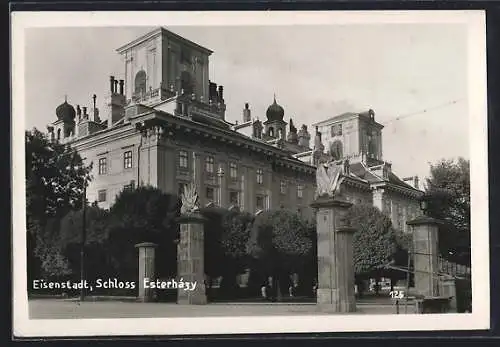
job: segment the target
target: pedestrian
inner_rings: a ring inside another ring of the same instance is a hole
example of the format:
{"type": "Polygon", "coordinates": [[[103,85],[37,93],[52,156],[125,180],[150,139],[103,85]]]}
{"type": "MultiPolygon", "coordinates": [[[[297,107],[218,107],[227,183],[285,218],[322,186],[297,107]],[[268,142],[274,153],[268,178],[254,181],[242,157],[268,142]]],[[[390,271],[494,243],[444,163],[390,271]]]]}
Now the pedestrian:
{"type": "Polygon", "coordinates": [[[261,288],[261,295],[264,300],[268,299],[267,298],[267,289],[265,284],[263,284],[261,288]]]}

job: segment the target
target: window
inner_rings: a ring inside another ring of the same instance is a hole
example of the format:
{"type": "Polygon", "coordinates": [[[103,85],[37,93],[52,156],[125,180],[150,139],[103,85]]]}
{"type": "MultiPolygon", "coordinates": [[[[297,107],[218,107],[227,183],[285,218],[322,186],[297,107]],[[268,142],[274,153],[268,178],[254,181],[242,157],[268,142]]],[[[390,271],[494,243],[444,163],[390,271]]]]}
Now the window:
{"type": "Polygon", "coordinates": [[[131,190],[133,190],[135,186],[135,181],[132,180],[129,184],[125,185],[124,186],[124,191],[131,190]]]}
{"type": "Polygon", "coordinates": [[[302,184],[298,184],[297,189],[297,197],[302,198],[303,196],[303,192],[304,186],[302,184]]]}
{"type": "Polygon", "coordinates": [[[124,152],[124,168],[127,169],[132,168],[132,151],[128,151],[124,152]]]}
{"type": "Polygon", "coordinates": [[[214,172],[214,157],[212,156],[207,156],[205,160],[205,172],[213,174],[214,172]]]}
{"type": "Polygon", "coordinates": [[[236,180],[237,178],[238,172],[237,168],[237,164],[233,162],[231,163],[230,164],[230,175],[231,179],[236,180]]]}
{"type": "Polygon", "coordinates": [[[281,181],[280,184],[280,193],[282,194],[286,194],[286,183],[285,181],[281,181]]]}
{"type": "Polygon", "coordinates": [[[188,167],[188,153],[185,151],[180,151],[179,154],[179,164],[180,168],[187,169],[188,167]]]}
{"type": "Polygon", "coordinates": [[[342,124],[331,125],[331,137],[339,136],[342,135],[342,124]]]}
{"type": "Polygon", "coordinates": [[[214,201],[215,194],[214,193],[214,188],[211,187],[207,187],[206,190],[206,199],[210,201],[214,201]]]}
{"type": "Polygon", "coordinates": [[[135,93],[137,94],[141,94],[146,92],[146,84],[147,78],[146,73],[144,70],[140,70],[136,75],[135,80],[135,93]]]}
{"type": "Polygon", "coordinates": [[[98,202],[102,202],[106,201],[106,196],[107,191],[105,190],[99,190],[98,193],[98,202]]]}
{"type": "Polygon", "coordinates": [[[230,191],[229,196],[230,204],[233,205],[238,205],[239,203],[239,196],[238,192],[234,191],[230,191]]]}
{"type": "Polygon", "coordinates": [[[256,199],[256,208],[260,210],[263,210],[264,208],[264,197],[262,196],[257,196],[256,199]]]}
{"type": "Polygon", "coordinates": [[[257,184],[263,184],[263,170],[261,169],[257,169],[256,175],[257,179],[257,184]]]}
{"type": "Polygon", "coordinates": [[[99,158],[98,165],[98,173],[99,175],[103,175],[107,173],[107,159],[105,158],[99,158]]]}

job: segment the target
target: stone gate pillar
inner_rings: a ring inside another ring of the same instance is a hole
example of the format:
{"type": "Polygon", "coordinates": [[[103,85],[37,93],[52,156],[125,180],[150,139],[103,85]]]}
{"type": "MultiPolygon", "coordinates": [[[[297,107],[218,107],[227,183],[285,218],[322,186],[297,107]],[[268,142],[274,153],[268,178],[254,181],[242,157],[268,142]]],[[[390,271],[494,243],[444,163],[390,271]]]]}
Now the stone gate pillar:
{"type": "Polygon", "coordinates": [[[311,206],[318,209],[316,217],[317,227],[318,277],[317,304],[321,310],[332,312],[352,312],[356,311],[355,296],[354,266],[353,259],[353,237],[354,229],[347,226],[344,217],[347,210],[353,205],[348,202],[336,199],[332,197],[318,198],[311,206]]]}
{"type": "Polygon", "coordinates": [[[413,248],[412,252],[414,257],[414,267],[415,289],[418,293],[427,297],[435,297],[439,296],[438,261],[438,226],[441,224],[439,220],[426,216],[421,216],[406,223],[413,227],[413,248]]]}
{"type": "Polygon", "coordinates": [[[138,298],[140,301],[147,302],[154,301],[155,290],[144,285],[145,280],[156,281],[155,274],[155,249],[157,246],[155,243],[145,242],[134,245],[139,251],[139,265],[138,298]]]}
{"type": "Polygon", "coordinates": [[[177,260],[178,268],[178,276],[177,280],[187,282],[196,282],[196,287],[194,291],[189,291],[182,288],[178,288],[177,304],[191,304],[200,305],[207,304],[207,300],[204,281],[204,223],[205,219],[198,211],[192,211],[181,216],[178,220],[180,227],[180,239],[179,239],[177,260]]]}

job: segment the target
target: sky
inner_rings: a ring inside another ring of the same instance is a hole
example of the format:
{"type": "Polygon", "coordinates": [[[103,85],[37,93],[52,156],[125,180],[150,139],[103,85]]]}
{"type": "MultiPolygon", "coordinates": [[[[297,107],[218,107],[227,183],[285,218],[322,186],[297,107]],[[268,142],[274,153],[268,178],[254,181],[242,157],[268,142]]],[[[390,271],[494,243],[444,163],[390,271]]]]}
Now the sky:
{"type": "MultiPolygon", "coordinates": [[[[163,26],[174,32],[214,51],[210,59],[210,79],[224,88],[224,96],[227,104],[226,119],[231,122],[241,121],[244,103],[248,102],[254,116],[264,119],[267,107],[273,102],[273,94],[285,111],[285,120],[292,118],[296,127],[306,123],[312,132],[311,124],[347,111],[358,112],[374,109],[376,121],[383,124],[383,159],[392,163],[392,170],[401,177],[418,175],[422,181],[429,173],[429,163],[434,163],[443,158],[469,157],[469,128],[467,74],[467,27],[462,24],[371,24],[271,26],[198,27],[194,26],[163,26]]],[[[109,75],[123,79],[124,64],[115,50],[125,44],[155,27],[77,27],[73,28],[26,28],[25,44],[26,128],[46,129],[46,125],[56,120],[55,109],[66,98],[73,105],[92,106],[92,95],[96,93],[101,119],[106,119],[104,100],[109,87],[109,75]]]]}

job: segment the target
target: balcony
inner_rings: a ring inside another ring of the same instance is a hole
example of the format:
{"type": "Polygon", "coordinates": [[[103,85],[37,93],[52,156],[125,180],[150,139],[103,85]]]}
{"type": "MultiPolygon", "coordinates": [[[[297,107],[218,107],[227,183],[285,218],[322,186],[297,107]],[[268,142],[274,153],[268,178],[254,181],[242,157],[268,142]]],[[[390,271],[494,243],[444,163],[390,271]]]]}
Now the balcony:
{"type": "Polygon", "coordinates": [[[133,94],[130,100],[135,103],[146,103],[152,101],[158,101],[165,100],[172,97],[176,96],[176,93],[165,88],[158,88],[154,89],[150,88],[148,91],[144,92],[145,91],[138,92],[133,94]]]}

